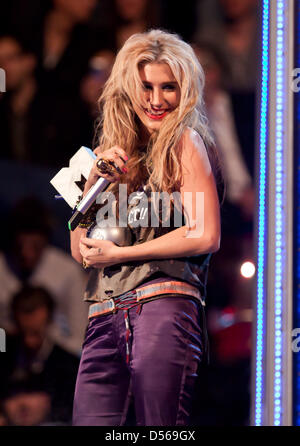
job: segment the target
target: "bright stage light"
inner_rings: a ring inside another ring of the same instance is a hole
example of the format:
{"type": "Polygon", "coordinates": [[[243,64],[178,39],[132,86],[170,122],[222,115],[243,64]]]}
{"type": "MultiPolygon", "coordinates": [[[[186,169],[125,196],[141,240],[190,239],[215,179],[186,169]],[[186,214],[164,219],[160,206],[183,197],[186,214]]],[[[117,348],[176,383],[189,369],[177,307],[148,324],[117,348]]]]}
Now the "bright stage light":
{"type": "Polygon", "coordinates": [[[255,272],[255,265],[250,261],[245,261],[241,266],[240,271],[241,275],[245,278],[251,278],[254,276],[255,272]]]}

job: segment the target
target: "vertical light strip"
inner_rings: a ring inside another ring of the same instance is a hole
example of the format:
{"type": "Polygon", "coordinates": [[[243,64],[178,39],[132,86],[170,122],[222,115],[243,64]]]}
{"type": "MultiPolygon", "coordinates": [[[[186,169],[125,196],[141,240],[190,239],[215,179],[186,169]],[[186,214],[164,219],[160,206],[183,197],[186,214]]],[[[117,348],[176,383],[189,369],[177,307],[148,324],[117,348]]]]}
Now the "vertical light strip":
{"type": "Polygon", "coordinates": [[[259,184],[258,207],[258,229],[257,274],[257,297],[256,332],[256,355],[255,396],[255,425],[260,426],[262,423],[263,409],[262,405],[263,401],[263,368],[264,346],[265,318],[264,312],[265,290],[264,284],[265,268],[266,244],[266,190],[267,137],[267,130],[268,120],[267,116],[268,108],[269,61],[269,0],[263,0],[262,15],[262,66],[260,119],[259,156],[259,184]]]}
{"type": "Polygon", "coordinates": [[[284,284],[283,271],[284,226],[283,215],[283,173],[284,127],[283,118],[284,94],[284,2],[283,0],[277,0],[276,28],[276,107],[275,116],[276,122],[275,127],[276,131],[275,144],[275,238],[275,281],[274,285],[275,293],[274,299],[275,321],[274,332],[275,336],[274,345],[274,425],[280,425],[282,413],[282,320],[283,288],[284,284]]]}
{"type": "MultiPolygon", "coordinates": [[[[300,328],[300,244],[300,91],[295,91],[294,96],[294,132],[295,136],[294,143],[294,176],[295,180],[294,187],[294,266],[293,270],[294,274],[294,300],[295,304],[294,317],[294,328],[300,328]]],[[[293,416],[294,425],[300,426],[300,352],[294,352],[293,356],[294,366],[293,376],[294,380],[293,384],[294,388],[294,400],[293,404],[294,418],[293,416]]],[[[300,0],[295,0],[295,35],[294,68],[300,68],[300,0]]]]}

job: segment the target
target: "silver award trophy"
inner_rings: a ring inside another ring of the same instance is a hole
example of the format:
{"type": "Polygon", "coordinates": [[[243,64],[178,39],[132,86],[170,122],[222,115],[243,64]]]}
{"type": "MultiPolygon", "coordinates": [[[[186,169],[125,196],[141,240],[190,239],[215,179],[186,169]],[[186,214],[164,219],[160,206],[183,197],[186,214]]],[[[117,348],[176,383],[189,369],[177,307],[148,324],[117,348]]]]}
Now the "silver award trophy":
{"type": "MultiPolygon", "coordinates": [[[[118,219],[116,215],[116,211],[117,201],[113,200],[114,201],[110,201],[111,205],[110,210],[113,213],[108,217],[101,216],[100,209],[95,216],[95,221],[90,227],[87,232],[87,237],[95,239],[104,240],[109,240],[119,246],[130,246],[133,241],[132,232],[126,221],[126,226],[121,226],[117,224],[118,219]]],[[[107,200],[109,200],[108,196],[109,192],[104,192],[99,202],[103,203],[107,200]]]]}
{"type": "MultiPolygon", "coordinates": [[[[64,167],[52,178],[51,183],[60,194],[57,198],[63,198],[74,210],[73,214],[68,223],[68,227],[71,231],[75,230],[79,223],[95,201],[99,193],[103,193],[110,183],[105,179],[100,177],[96,183],[81,201],[77,205],[77,200],[82,191],[79,187],[80,180],[87,178],[95,160],[96,156],[93,151],[86,147],[81,147],[70,160],[69,167],[64,167]]],[[[97,222],[96,220],[89,229],[87,233],[87,237],[103,240],[110,240],[119,246],[128,246],[132,244],[132,233],[129,227],[117,227],[112,220],[107,219],[97,222]]]]}
{"type": "Polygon", "coordinates": [[[132,243],[132,233],[129,227],[121,227],[105,226],[107,227],[99,226],[96,221],[90,228],[87,233],[87,237],[95,239],[104,240],[109,240],[121,247],[124,246],[130,246],[132,243]]]}

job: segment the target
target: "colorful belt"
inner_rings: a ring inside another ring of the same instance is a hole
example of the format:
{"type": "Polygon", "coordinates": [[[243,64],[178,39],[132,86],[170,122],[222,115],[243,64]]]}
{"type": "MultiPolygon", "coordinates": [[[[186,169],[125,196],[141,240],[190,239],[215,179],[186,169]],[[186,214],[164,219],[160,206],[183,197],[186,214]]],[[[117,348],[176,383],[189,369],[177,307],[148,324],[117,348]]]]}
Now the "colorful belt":
{"type": "Polygon", "coordinates": [[[185,282],[175,281],[167,281],[163,282],[155,283],[126,292],[119,296],[97,303],[99,302],[90,305],[88,319],[98,316],[117,312],[119,310],[124,310],[124,317],[126,329],[126,362],[128,365],[130,358],[129,339],[131,335],[128,310],[138,305],[138,312],[141,307],[141,303],[143,303],[158,299],[161,295],[176,294],[187,295],[185,296],[193,297],[200,301],[202,305],[205,305],[204,301],[201,299],[201,295],[198,289],[191,285],[185,282]]]}
{"type": "Polygon", "coordinates": [[[177,281],[166,281],[164,282],[154,283],[127,292],[117,297],[108,299],[102,302],[98,302],[90,305],[88,318],[90,318],[111,313],[114,313],[120,309],[126,310],[147,301],[152,300],[161,295],[174,294],[180,294],[193,297],[200,301],[202,305],[206,305],[202,299],[200,291],[195,287],[185,282],[177,281]]]}

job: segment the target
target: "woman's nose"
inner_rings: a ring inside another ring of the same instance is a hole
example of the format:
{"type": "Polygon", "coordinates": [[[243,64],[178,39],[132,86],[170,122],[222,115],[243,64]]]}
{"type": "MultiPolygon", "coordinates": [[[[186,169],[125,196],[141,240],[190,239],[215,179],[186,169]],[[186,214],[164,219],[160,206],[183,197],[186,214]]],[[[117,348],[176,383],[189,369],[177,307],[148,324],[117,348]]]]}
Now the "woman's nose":
{"type": "Polygon", "coordinates": [[[158,108],[162,106],[163,104],[163,95],[161,90],[159,89],[153,89],[151,97],[151,105],[158,108]]]}

